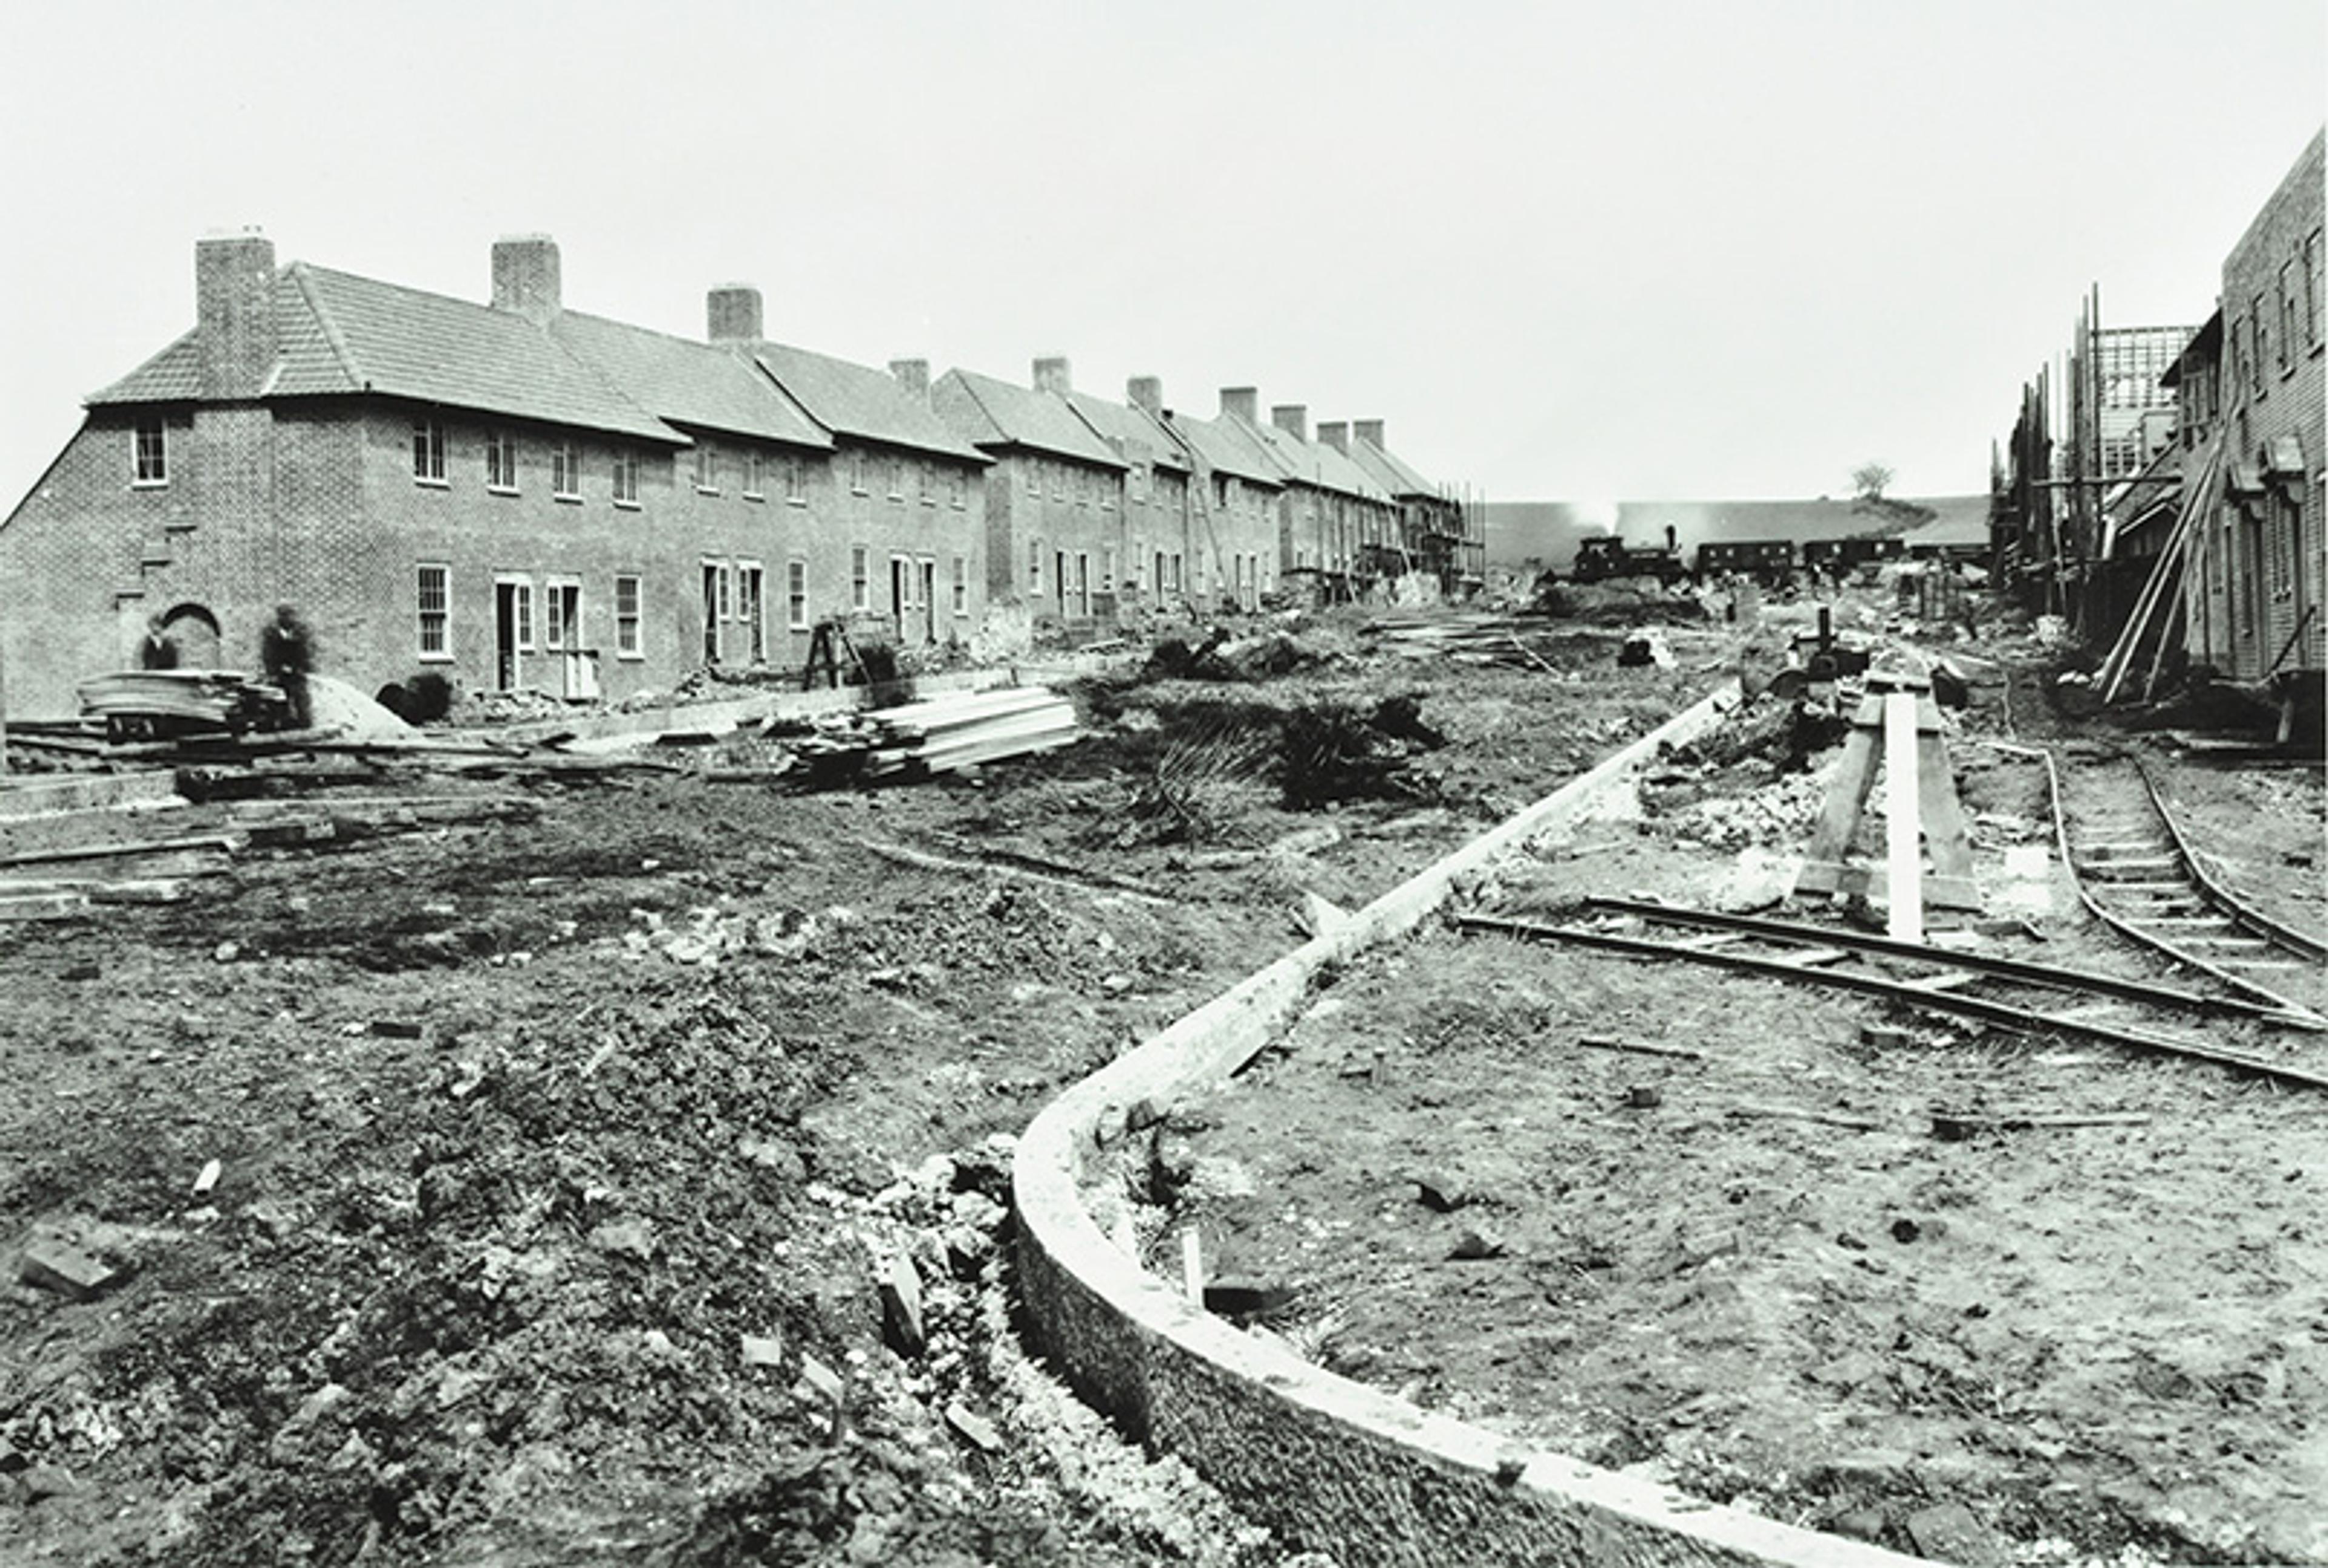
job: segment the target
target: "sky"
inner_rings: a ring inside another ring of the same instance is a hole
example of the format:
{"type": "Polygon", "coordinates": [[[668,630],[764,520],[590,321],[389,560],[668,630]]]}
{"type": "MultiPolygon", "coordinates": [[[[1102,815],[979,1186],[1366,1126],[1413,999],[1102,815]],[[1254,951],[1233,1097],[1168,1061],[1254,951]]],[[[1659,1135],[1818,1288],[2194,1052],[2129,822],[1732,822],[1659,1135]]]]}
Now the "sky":
{"type": "Polygon", "coordinates": [[[81,403],[192,325],[194,241],[255,227],[293,258],[482,303],[496,238],[547,232],[559,243],[568,306],[699,339],[708,287],[737,280],[761,287],[769,337],[874,365],[906,356],[1027,381],[1033,357],[1068,356],[1078,389],[1120,398],[1127,376],[1160,375],[1169,407],[1209,417],[1230,385],[1324,419],[1383,418],[1390,447],[1433,480],[1489,500],[1793,498],[1849,493],[1853,470],[1880,461],[1902,496],[1981,493],[2025,382],[2063,350],[2089,286],[2108,324],[2199,324],[2213,308],[2222,260],[2320,126],[2328,102],[2328,9],[2313,0],[1487,0],[1127,4],[530,0],[16,4],[1,24],[18,70],[0,108],[0,186],[14,238],[0,252],[0,507],[25,493],[79,426],[81,403]]]}

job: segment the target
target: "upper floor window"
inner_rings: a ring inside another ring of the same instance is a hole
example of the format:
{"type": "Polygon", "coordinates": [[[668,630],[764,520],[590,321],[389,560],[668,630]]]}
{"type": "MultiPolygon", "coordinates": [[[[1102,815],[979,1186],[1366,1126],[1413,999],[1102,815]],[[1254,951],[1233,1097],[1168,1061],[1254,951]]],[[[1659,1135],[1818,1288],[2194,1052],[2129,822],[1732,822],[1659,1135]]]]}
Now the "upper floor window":
{"type": "Polygon", "coordinates": [[[514,492],[518,489],[516,448],[513,436],[504,431],[492,431],[486,436],[485,455],[485,477],[488,489],[514,492]]]}
{"type": "Polygon", "coordinates": [[[440,484],[446,483],[446,446],[444,427],[436,421],[421,420],[414,422],[411,432],[412,469],[415,479],[419,482],[440,484]]]}
{"type": "Polygon", "coordinates": [[[950,505],[955,510],[963,510],[966,506],[967,485],[964,473],[958,468],[951,471],[949,479],[950,505]]]}
{"type": "Polygon", "coordinates": [[[2298,302],[2295,276],[2295,265],[2294,258],[2282,262],[2277,273],[2276,288],[2279,324],[2278,363],[2283,370],[2291,369],[2295,363],[2300,327],[2297,319],[2298,302]]]}
{"type": "Polygon", "coordinates": [[[787,502],[804,502],[806,495],[806,464],[799,456],[787,456],[784,461],[784,492],[787,502]]]}
{"type": "Polygon", "coordinates": [[[617,453],[614,459],[612,481],[612,498],[616,504],[635,505],[638,500],[638,460],[635,452],[625,450],[617,453]]]}
{"type": "Polygon", "coordinates": [[[158,418],[136,423],[133,438],[133,484],[162,486],[168,481],[165,425],[158,418]]]}
{"type": "Polygon", "coordinates": [[[904,459],[896,459],[890,465],[887,494],[891,500],[902,500],[907,493],[908,482],[908,465],[904,459]]]}
{"type": "Polygon", "coordinates": [[[718,493],[718,468],[715,452],[708,442],[695,447],[693,482],[697,491],[708,493],[718,493]]]}
{"type": "Polygon", "coordinates": [[[742,493],[748,499],[763,499],[765,455],[756,450],[745,454],[742,493]]]}
{"type": "Polygon", "coordinates": [[[2323,230],[2315,229],[2304,240],[2304,263],[2307,343],[2317,345],[2322,341],[2323,293],[2328,293],[2328,277],[2323,276],[2323,230]]]}
{"type": "Polygon", "coordinates": [[[553,448],[552,460],[553,495],[562,499],[580,499],[580,454],[577,445],[570,440],[561,440],[553,448]]]}
{"type": "Polygon", "coordinates": [[[850,459],[850,487],[853,493],[862,495],[868,493],[867,458],[862,450],[851,452],[850,459]]]}
{"type": "Polygon", "coordinates": [[[2250,359],[2251,389],[2260,393],[2265,388],[2265,364],[2270,356],[2270,331],[2265,311],[2264,296],[2259,293],[2252,296],[2250,310],[2252,345],[2250,359]]]}

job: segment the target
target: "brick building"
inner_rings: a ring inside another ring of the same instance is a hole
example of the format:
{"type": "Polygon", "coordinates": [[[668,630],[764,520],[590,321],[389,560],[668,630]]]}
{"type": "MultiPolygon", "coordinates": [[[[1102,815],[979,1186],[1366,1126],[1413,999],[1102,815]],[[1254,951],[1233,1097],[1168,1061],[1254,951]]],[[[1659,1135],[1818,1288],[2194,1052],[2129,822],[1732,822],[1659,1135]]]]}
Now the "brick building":
{"type": "Polygon", "coordinates": [[[1336,446],[1310,440],[1305,405],[1275,405],[1266,426],[1254,422],[1242,408],[1231,409],[1225,391],[1225,418],[1244,420],[1244,431],[1265,454],[1281,479],[1277,571],[1300,575],[1300,587],[1328,603],[1361,598],[1374,583],[1402,572],[1395,514],[1390,495],[1336,446]]]}
{"type": "Polygon", "coordinates": [[[1068,403],[1069,361],[1047,357],[1034,361],[1031,389],[961,369],[951,370],[931,387],[932,405],[952,431],[993,460],[986,474],[987,590],[993,602],[1020,604],[1033,617],[1083,630],[1115,624],[1120,587],[1132,559],[1124,507],[1126,464],[1068,403]]]}
{"type": "Polygon", "coordinates": [[[0,643],[12,717],[70,716],[80,680],[129,663],[149,615],[164,619],[189,664],[253,668],[258,629],[279,601],[295,604],[316,632],[320,669],[367,690],[432,671],[470,688],[530,687],[576,698],[666,689],[704,663],[796,662],[815,615],[853,608],[883,617],[907,642],[945,641],[973,629],[984,609],[983,458],[887,374],[760,341],[756,294],[714,291],[712,347],[565,310],[557,247],[544,238],[506,240],[493,248],[491,304],[474,304],[296,262],[278,268],[268,240],[248,233],[197,243],[195,329],[88,402],[84,425],[0,529],[0,570],[14,596],[0,643]]]}
{"type": "Polygon", "coordinates": [[[1344,451],[1393,498],[1396,508],[1404,569],[1426,572],[1438,579],[1441,595],[1450,599],[1467,598],[1485,586],[1486,553],[1483,521],[1390,451],[1385,438],[1385,422],[1380,418],[1352,421],[1346,442],[1341,423],[1320,423],[1319,439],[1344,451]]]}
{"type": "Polygon", "coordinates": [[[1254,607],[1263,594],[1276,591],[1281,549],[1279,502],[1285,487],[1276,465],[1260,444],[1253,420],[1258,392],[1249,389],[1223,389],[1220,416],[1209,421],[1163,409],[1163,425],[1180,444],[1191,463],[1188,493],[1189,572],[1185,597],[1198,611],[1225,607],[1254,607]]]}
{"type": "Polygon", "coordinates": [[[1119,405],[1075,390],[1066,380],[1063,363],[1057,392],[1123,465],[1122,502],[1129,567],[1118,587],[1119,602],[1126,608],[1173,609],[1184,606],[1189,581],[1192,456],[1165,427],[1161,382],[1155,377],[1131,377],[1127,382],[1125,401],[1119,405]]]}
{"type": "Polygon", "coordinates": [[[2223,263],[2220,343],[2208,366],[2214,385],[2204,395],[2222,435],[2223,496],[2193,547],[2200,569],[2185,573],[2185,645],[2192,658],[2239,681],[2269,682],[2318,713],[2323,669],[2328,669],[2328,585],[2323,585],[2323,474],[2328,474],[2328,453],[2323,448],[2323,136],[2315,136],[2223,263]]]}

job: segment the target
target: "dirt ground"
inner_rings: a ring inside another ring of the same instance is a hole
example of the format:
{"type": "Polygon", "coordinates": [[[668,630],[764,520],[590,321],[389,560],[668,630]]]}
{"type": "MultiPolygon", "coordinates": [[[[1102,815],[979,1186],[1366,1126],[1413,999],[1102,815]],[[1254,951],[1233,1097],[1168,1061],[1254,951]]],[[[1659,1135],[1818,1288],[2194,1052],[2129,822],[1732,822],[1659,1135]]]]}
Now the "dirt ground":
{"type": "MultiPolygon", "coordinates": [[[[0,928],[0,1561],[32,1563],[1323,1563],[1239,1517],[1182,1467],[1126,1448],[1018,1349],[1001,1244],[1011,1136],[1053,1093],[1302,939],[1304,896],[1360,905],[1670,715],[1738,664],[1739,630],[1675,608],[1671,663],[1619,664],[1623,604],[1533,630],[1515,657],[1369,631],[1358,615],[1239,628],[1238,660],[1082,685],[1084,742],[960,779],[813,794],[671,772],[362,781],[363,789],[514,797],[525,815],[243,855],[177,903],[0,928]],[[61,1246],[114,1272],[84,1300],[22,1264],[61,1246]]],[[[1217,1264],[1293,1292],[1264,1326],[1332,1368],[1603,1463],[1647,1466],[1711,1497],[1907,1545],[1948,1526],[2018,1561],[2328,1556],[2305,1499],[2328,1495],[2328,1271],[2318,1225],[2328,1152],[2310,1102],[2193,1068],[2122,1063],[2092,1047],[1918,1026],[1912,1052],[1863,1047],[1865,1005],[1756,981],[1432,932],[1344,975],[1287,1043],[1197,1116],[1172,1123],[1173,1204],[1153,1228],[1198,1223],[1217,1264]],[[2144,1113],[2144,1124],[1935,1144],[1906,1114],[1934,1101],[2144,1113]],[[1731,1109],[1792,1096],[1900,1123],[1866,1135],[1731,1109]],[[1694,1062],[1575,1048],[1586,1032],[1690,1043],[1694,1062]],[[1446,1214],[1418,1202],[1420,1176],[1461,1199],[1446,1214]]],[[[1488,891],[1523,903],[1533,887],[1736,897],[1805,836],[1820,792],[1813,769],[1674,767],[1641,801],[1488,891]]],[[[2318,772],[2192,770],[2190,810],[2231,828],[2232,869],[2317,926],[2318,772]]],[[[1967,806],[2006,820],[2033,814],[2028,764],[1964,746],[1967,806]]],[[[2060,906],[2033,922],[2059,950],[2092,941],[2060,906]]],[[[1964,720],[2001,737],[1999,685],[1964,720]]],[[[2051,722],[2030,686],[2015,736],[2051,722]]],[[[1983,653],[2042,658],[2004,630],[1983,653]]]]}

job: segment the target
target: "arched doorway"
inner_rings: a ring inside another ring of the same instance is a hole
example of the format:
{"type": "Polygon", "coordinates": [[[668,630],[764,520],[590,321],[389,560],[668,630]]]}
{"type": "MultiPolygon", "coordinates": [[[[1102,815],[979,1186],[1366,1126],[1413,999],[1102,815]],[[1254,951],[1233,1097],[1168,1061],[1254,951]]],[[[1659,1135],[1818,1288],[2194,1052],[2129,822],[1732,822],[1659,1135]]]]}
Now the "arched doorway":
{"type": "Polygon", "coordinates": [[[162,617],[163,632],[177,645],[180,669],[207,670],[221,668],[221,631],[214,615],[202,605],[189,602],[180,604],[166,611],[162,617]]]}

